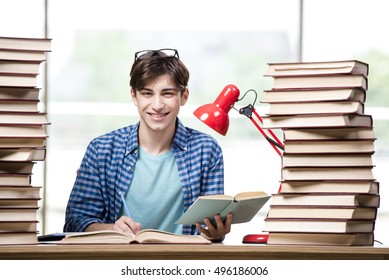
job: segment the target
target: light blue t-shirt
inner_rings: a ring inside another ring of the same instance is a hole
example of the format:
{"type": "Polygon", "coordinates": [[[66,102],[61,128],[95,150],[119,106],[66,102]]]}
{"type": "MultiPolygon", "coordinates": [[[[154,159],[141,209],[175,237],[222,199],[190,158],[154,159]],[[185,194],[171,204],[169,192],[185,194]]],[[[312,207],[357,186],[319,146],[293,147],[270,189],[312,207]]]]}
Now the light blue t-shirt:
{"type": "MultiPolygon", "coordinates": [[[[184,205],[183,192],[178,172],[177,164],[174,156],[171,150],[165,154],[159,155],[154,155],[148,154],[139,147],[138,152],[138,159],[135,166],[133,179],[125,197],[131,217],[142,225],[142,229],[154,229],[163,230],[175,233],[182,234],[182,225],[176,225],[175,222],[184,212],[184,205]]],[[[123,213],[123,206],[120,212],[123,213]]]]}

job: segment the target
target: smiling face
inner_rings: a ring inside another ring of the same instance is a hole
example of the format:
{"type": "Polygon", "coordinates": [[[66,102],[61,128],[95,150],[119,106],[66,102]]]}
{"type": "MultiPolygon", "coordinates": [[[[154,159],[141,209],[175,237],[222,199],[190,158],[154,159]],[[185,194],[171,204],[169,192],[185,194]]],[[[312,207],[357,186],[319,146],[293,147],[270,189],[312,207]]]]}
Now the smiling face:
{"type": "Polygon", "coordinates": [[[167,133],[173,136],[175,131],[175,123],[181,106],[185,104],[188,98],[189,93],[186,88],[182,93],[175,84],[171,80],[168,74],[160,76],[146,84],[145,86],[135,92],[131,88],[131,94],[133,102],[137,106],[140,117],[140,131],[146,132],[147,134],[162,133],[167,133]]]}

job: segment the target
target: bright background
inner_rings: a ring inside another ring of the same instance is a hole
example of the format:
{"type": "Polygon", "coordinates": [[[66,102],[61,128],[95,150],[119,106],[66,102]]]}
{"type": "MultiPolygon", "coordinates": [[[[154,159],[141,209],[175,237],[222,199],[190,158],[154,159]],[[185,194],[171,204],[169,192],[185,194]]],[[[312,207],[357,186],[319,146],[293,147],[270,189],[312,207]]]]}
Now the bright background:
{"type": "MultiPolygon", "coordinates": [[[[42,233],[61,232],[64,221],[64,212],[76,172],[87,145],[91,139],[101,134],[137,121],[136,110],[129,97],[129,71],[135,51],[144,49],[175,48],[179,50],[180,57],[190,70],[190,100],[182,109],[180,117],[186,125],[206,132],[215,137],[223,148],[225,159],[225,193],[233,195],[241,191],[262,190],[272,194],[278,190],[280,175],[280,158],[248,120],[233,111],[228,135],[224,137],[207,128],[191,114],[200,104],[212,102],[226,84],[235,83],[243,93],[250,89],[256,89],[260,101],[263,90],[271,88],[271,79],[262,76],[269,62],[338,60],[359,59],[370,64],[369,85],[366,112],[373,115],[377,135],[374,173],[381,186],[381,202],[375,231],[376,239],[387,245],[389,241],[389,204],[388,183],[389,133],[387,129],[389,112],[389,45],[386,27],[389,23],[386,2],[377,0],[355,1],[320,0],[312,1],[284,0],[265,1],[251,0],[204,0],[190,1],[168,0],[163,1],[151,0],[134,1],[114,0],[109,1],[95,0],[0,0],[0,36],[48,37],[53,39],[51,52],[46,63],[48,84],[42,79],[42,109],[47,111],[51,124],[48,128],[49,139],[46,166],[38,165],[33,179],[37,185],[44,184],[43,199],[40,212],[42,233]]],[[[251,223],[235,225],[226,239],[226,243],[240,243],[245,234],[262,232],[264,214],[268,211],[266,206],[251,223]]],[[[258,102],[256,108],[260,114],[266,113],[266,107],[258,102]]]]}

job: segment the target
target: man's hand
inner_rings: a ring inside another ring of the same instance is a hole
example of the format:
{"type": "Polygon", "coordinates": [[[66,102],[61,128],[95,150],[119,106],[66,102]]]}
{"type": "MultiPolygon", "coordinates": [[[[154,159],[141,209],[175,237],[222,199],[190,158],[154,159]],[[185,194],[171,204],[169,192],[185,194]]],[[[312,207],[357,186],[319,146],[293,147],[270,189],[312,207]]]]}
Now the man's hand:
{"type": "Polygon", "coordinates": [[[132,233],[133,234],[137,234],[142,228],[141,224],[135,221],[127,216],[122,216],[117,220],[113,226],[113,230],[124,232],[132,233]]]}
{"type": "Polygon", "coordinates": [[[214,217],[216,225],[212,224],[210,220],[207,218],[204,219],[204,222],[206,226],[204,229],[198,222],[196,225],[197,230],[201,233],[201,235],[207,239],[215,242],[220,241],[224,238],[224,236],[230,232],[231,228],[232,219],[232,215],[233,214],[229,213],[226,218],[224,224],[220,215],[215,215],[214,217]]]}

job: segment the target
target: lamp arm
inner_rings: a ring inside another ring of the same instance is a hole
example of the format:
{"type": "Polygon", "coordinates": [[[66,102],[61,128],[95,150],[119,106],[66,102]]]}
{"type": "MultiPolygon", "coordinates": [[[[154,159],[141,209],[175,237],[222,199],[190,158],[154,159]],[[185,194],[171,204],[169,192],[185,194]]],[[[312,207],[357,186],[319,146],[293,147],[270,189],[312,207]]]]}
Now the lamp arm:
{"type": "Polygon", "coordinates": [[[239,113],[248,117],[251,121],[257,128],[259,131],[265,138],[279,155],[280,156],[282,156],[282,152],[279,150],[284,150],[284,146],[282,142],[274,133],[271,129],[266,129],[266,131],[272,136],[270,137],[269,137],[258,123],[252,116],[252,112],[259,121],[261,123],[263,123],[262,119],[255,109],[253,105],[249,104],[249,105],[240,109],[239,108],[239,113]]]}

